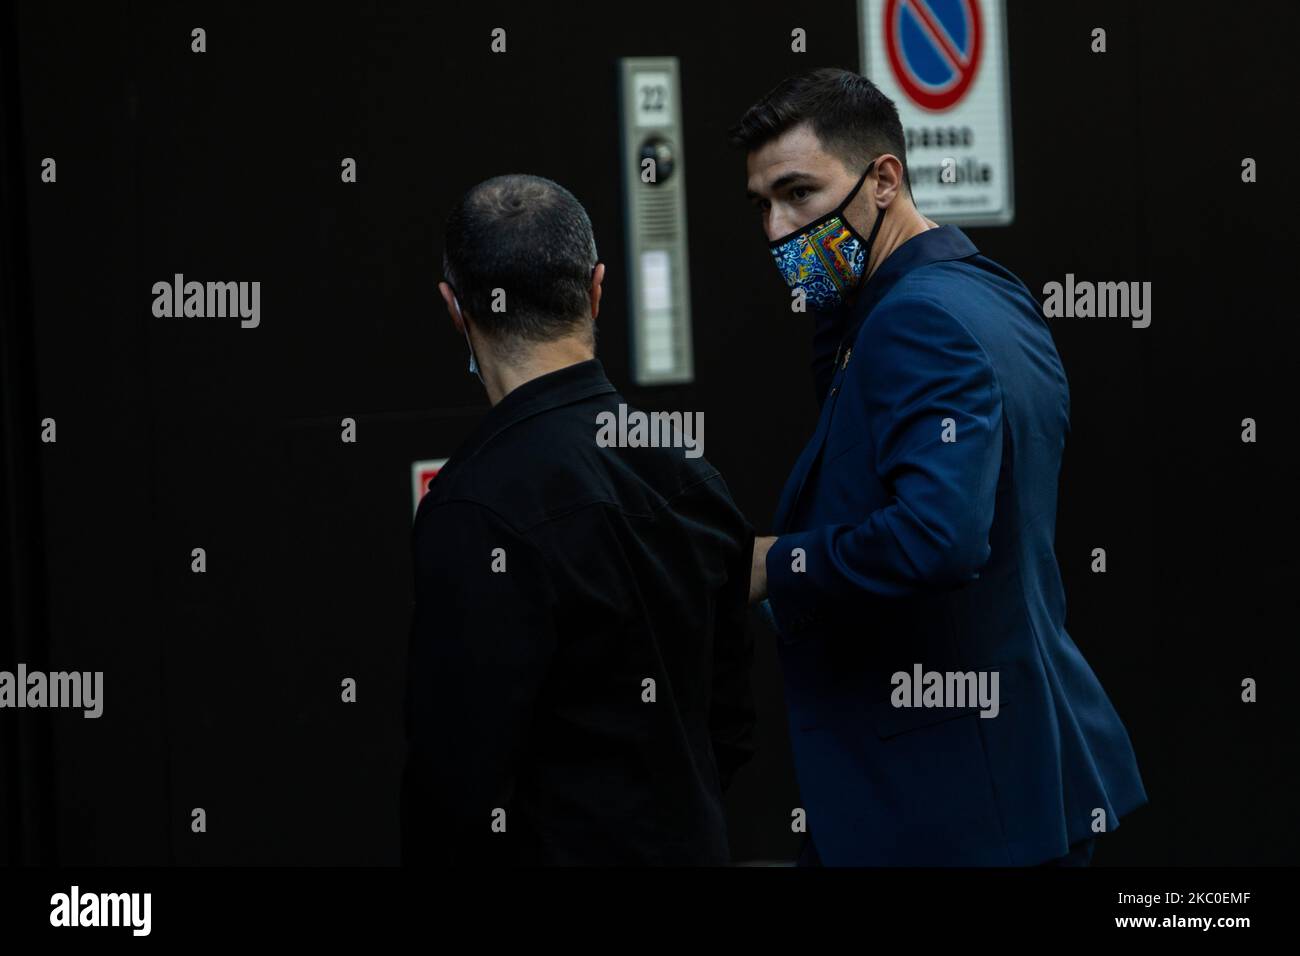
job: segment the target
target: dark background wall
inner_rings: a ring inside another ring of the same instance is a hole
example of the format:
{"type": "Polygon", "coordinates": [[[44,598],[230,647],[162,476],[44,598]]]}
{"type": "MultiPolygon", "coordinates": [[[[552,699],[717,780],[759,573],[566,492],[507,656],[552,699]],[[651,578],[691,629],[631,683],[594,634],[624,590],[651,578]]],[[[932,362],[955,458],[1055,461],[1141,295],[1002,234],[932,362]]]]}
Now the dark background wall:
{"type": "MultiPolygon", "coordinates": [[[[105,671],[105,716],[93,721],[68,712],[4,712],[9,860],[38,853],[19,820],[18,780],[35,789],[50,849],[61,863],[396,863],[401,691],[409,608],[410,462],[451,454],[487,405],[436,295],[442,222],[452,201],[478,180],[515,170],[549,176],[570,187],[589,210],[607,272],[599,357],[635,405],[706,412],[708,453],[762,532],[784,478],[816,419],[807,369],[808,328],[789,314],[724,130],[784,75],[819,65],[859,66],[855,4],[677,3],[620,8],[591,4],[334,4],[18,3],[19,58],[5,107],[21,109],[18,179],[26,206],[26,246],[11,251],[30,305],[8,312],[15,374],[29,414],[4,436],[18,468],[9,501],[35,530],[8,542],[26,568],[6,580],[35,618],[17,620],[0,664],[105,671]],[[623,55],[677,55],[682,72],[696,382],[682,387],[636,389],[629,378],[615,63],[623,55]],[[179,272],[198,280],[261,280],[262,326],[243,330],[235,319],[155,319],[150,286],[179,272]],[[17,763],[44,731],[52,734],[52,762],[17,763]],[[58,444],[35,446],[39,418],[57,419],[58,444]],[[357,158],[359,183],[340,183],[341,158],[357,158]],[[507,28],[508,54],[490,54],[489,32],[507,28]],[[190,833],[191,808],[207,809],[209,833],[190,833]],[[58,184],[38,181],[43,157],[58,160],[58,184]],[[792,28],[808,30],[808,54],[789,52],[792,28]],[[358,420],[358,443],[339,442],[342,417],[358,420]],[[358,680],[358,703],[339,703],[343,678],[358,680]],[[207,29],[208,53],[189,52],[193,27],[207,29]],[[189,572],[193,547],[207,549],[207,574],[189,572]]],[[[1035,289],[1064,277],[1153,281],[1153,325],[1139,331],[1118,320],[1056,320],[1054,330],[1072,385],[1073,430],[1065,462],[1057,542],[1075,639],[1107,687],[1132,736],[1152,802],[1101,844],[1098,863],[1296,863],[1297,724],[1292,703],[1298,578],[1294,385],[1297,373],[1288,125],[1296,112],[1287,61],[1298,18],[1284,6],[1008,2],[1017,221],[1008,228],[968,230],[976,244],[1035,289]],[[1240,704],[1240,680],[1259,679],[1260,703],[1240,704]],[[1109,573],[1089,573],[1091,548],[1107,548],[1109,573]],[[1089,32],[1105,26],[1110,52],[1089,53],[1089,32]],[[1240,182],[1242,157],[1259,160],[1259,183],[1240,182]],[[1245,416],[1259,421],[1259,443],[1239,441],[1245,416]]],[[[774,650],[759,624],[760,754],[728,796],[734,851],[741,860],[792,857],[789,810],[797,804],[774,650]]]]}

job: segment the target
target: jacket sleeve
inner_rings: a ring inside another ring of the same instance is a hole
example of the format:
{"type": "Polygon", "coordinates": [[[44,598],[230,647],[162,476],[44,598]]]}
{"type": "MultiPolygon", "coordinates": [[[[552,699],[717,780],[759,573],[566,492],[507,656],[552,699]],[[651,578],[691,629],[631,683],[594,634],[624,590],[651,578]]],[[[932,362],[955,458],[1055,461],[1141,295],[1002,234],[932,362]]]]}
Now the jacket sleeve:
{"type": "Polygon", "coordinates": [[[748,597],[754,537],[754,530],[735,508],[728,493],[725,499],[735,518],[736,528],[733,538],[739,546],[731,557],[728,580],[719,593],[713,640],[713,677],[710,713],[710,730],[722,790],[727,790],[737,770],[751,759],[755,751],[753,737],[756,719],[756,710],[751,681],[753,641],[748,625],[748,597]]]}
{"type": "Polygon", "coordinates": [[[861,376],[849,394],[864,395],[861,420],[866,422],[875,451],[874,470],[891,494],[889,503],[854,523],[832,524],[780,536],[768,553],[766,566],[772,610],[785,635],[807,627],[823,608],[853,596],[904,597],[957,586],[975,578],[990,556],[989,542],[1002,452],[1002,407],[1000,390],[986,353],[961,322],[934,299],[910,297],[875,310],[862,330],[845,374],[861,376]]]}
{"type": "Polygon", "coordinates": [[[553,591],[541,554],[488,509],[471,502],[455,501],[432,507],[418,517],[413,533],[414,593],[405,711],[407,758],[402,784],[402,842],[404,863],[488,862],[503,849],[507,836],[493,832],[494,813],[505,810],[506,835],[518,756],[525,743],[531,715],[557,642],[553,621],[553,591]]]}

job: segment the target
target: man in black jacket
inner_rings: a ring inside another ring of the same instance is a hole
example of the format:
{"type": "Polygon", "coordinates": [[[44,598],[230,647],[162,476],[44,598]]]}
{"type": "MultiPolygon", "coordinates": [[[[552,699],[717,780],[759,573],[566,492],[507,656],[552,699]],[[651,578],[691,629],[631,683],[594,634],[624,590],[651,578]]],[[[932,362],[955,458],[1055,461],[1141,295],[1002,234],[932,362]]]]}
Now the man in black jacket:
{"type": "Polygon", "coordinates": [[[415,594],[406,703],[407,755],[401,794],[404,863],[638,864],[721,864],[730,861],[720,792],[750,755],[754,713],[748,678],[751,654],[744,627],[753,533],[718,475],[682,430],[649,437],[607,427],[632,415],[594,357],[594,331],[603,275],[587,214],[567,189],[537,176],[504,176],[485,181],[466,194],[447,221],[442,296],[494,407],[430,486],[417,511],[413,535],[415,594]]]}

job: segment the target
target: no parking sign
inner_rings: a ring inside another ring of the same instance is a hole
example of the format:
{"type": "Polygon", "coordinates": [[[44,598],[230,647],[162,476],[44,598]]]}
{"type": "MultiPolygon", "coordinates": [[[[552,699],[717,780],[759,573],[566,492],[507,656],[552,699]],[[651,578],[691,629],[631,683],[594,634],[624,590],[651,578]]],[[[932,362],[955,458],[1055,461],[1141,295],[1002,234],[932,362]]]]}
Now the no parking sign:
{"type": "Polygon", "coordinates": [[[1013,221],[1011,129],[1004,9],[1002,0],[860,0],[863,73],[897,104],[905,135],[909,176],[918,210],[935,221],[967,225],[1005,225],[1013,221]]]}

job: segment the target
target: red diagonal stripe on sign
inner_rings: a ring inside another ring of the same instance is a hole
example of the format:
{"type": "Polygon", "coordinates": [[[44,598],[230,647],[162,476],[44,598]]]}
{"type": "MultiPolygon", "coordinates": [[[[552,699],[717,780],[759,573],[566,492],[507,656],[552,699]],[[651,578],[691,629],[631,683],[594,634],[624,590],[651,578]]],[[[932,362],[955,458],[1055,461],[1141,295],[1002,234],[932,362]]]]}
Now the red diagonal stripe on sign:
{"type": "Polygon", "coordinates": [[[941,53],[948,59],[950,67],[957,73],[962,73],[968,65],[968,59],[954,44],[945,29],[924,0],[904,0],[905,4],[915,13],[920,25],[941,53]]]}

